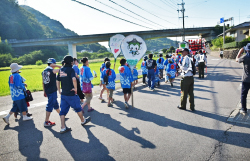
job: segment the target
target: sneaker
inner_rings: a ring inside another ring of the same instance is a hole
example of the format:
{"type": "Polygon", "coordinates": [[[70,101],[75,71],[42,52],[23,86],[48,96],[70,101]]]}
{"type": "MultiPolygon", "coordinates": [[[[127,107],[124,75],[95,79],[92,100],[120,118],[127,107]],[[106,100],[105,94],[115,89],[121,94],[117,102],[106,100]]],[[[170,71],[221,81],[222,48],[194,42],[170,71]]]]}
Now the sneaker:
{"type": "Polygon", "coordinates": [[[4,117],[3,119],[6,124],[9,125],[9,118],[8,117],[4,117]]]}
{"type": "Polygon", "coordinates": [[[152,91],[154,91],[156,90],[151,88],[152,91]]]}
{"type": "Polygon", "coordinates": [[[25,116],[27,117],[23,117],[23,121],[28,121],[34,119],[31,117],[25,116]]]}
{"type": "Polygon", "coordinates": [[[128,102],[125,102],[127,106],[128,108],[129,106],[128,102]]]}
{"type": "Polygon", "coordinates": [[[147,87],[149,88],[150,91],[151,89],[151,87],[147,87]]]}
{"type": "Polygon", "coordinates": [[[125,101],[124,106],[125,104],[125,108],[128,108],[128,105],[125,101]]]}
{"type": "Polygon", "coordinates": [[[29,117],[33,115],[29,113],[25,114],[29,117]]]}
{"type": "Polygon", "coordinates": [[[171,87],[173,87],[173,83],[171,83],[171,87]]]}
{"type": "Polygon", "coordinates": [[[55,122],[47,121],[49,122],[44,122],[44,127],[54,126],[55,124],[55,122]]]}
{"type": "Polygon", "coordinates": [[[91,117],[89,115],[86,119],[85,117],[85,122],[81,123],[82,127],[83,126],[91,121],[91,117]]]}
{"type": "Polygon", "coordinates": [[[246,110],[242,109],[240,109],[240,113],[242,114],[246,114],[248,112],[246,110]]]}
{"type": "Polygon", "coordinates": [[[60,134],[61,134],[65,133],[72,130],[71,129],[70,127],[66,127],[66,128],[60,130],[60,134]]]}
{"type": "Polygon", "coordinates": [[[113,105],[111,103],[106,105],[109,107],[112,107],[113,105]]]}
{"type": "Polygon", "coordinates": [[[101,97],[97,98],[102,101],[103,101],[105,100],[101,97]]]}

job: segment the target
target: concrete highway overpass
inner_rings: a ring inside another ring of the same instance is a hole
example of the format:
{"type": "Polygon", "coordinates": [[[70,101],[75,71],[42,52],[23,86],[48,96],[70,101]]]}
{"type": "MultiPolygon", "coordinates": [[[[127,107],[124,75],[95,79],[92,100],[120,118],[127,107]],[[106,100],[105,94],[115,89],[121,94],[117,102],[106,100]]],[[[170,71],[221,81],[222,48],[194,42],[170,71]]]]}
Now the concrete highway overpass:
{"type": "MultiPolygon", "coordinates": [[[[183,29],[181,28],[179,29],[170,29],[158,30],[142,31],[128,32],[114,33],[98,34],[86,35],[72,36],[53,38],[40,39],[18,40],[12,40],[7,43],[11,44],[13,48],[20,47],[27,47],[48,46],[68,46],[69,54],[70,55],[74,57],[77,57],[76,50],[76,45],[93,43],[109,41],[110,37],[111,37],[116,34],[121,34],[125,36],[127,36],[133,34],[137,35],[143,38],[144,39],[151,39],[169,37],[177,37],[182,35],[183,29]]],[[[214,30],[214,27],[201,27],[199,28],[186,28],[185,31],[185,36],[200,36],[209,40],[216,37],[214,30]]]]}

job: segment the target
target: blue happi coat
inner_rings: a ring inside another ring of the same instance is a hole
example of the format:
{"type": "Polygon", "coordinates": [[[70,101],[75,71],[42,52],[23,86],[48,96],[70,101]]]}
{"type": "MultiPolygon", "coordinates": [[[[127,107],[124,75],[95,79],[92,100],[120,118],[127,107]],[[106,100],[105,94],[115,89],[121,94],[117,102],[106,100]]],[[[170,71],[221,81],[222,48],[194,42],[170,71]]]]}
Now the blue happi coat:
{"type": "Polygon", "coordinates": [[[104,70],[105,68],[106,70],[106,66],[105,63],[103,63],[100,68],[100,72],[101,74],[104,70]]]}
{"type": "Polygon", "coordinates": [[[168,59],[166,59],[163,64],[165,67],[165,71],[167,69],[168,61],[168,59]]]}
{"type": "Polygon", "coordinates": [[[146,66],[146,61],[142,61],[141,67],[142,73],[143,74],[147,74],[148,72],[148,70],[146,66]]]}
{"type": "Polygon", "coordinates": [[[109,69],[103,69],[105,70],[101,73],[101,78],[100,79],[103,83],[104,81],[104,77],[108,74],[109,74],[108,81],[108,85],[105,86],[109,89],[115,90],[115,83],[116,75],[114,70],[112,69],[111,68],[109,72],[109,69]]]}
{"type": "MultiPolygon", "coordinates": [[[[88,83],[92,81],[94,77],[93,76],[89,67],[85,66],[82,66],[80,69],[80,80],[81,90],[83,90],[82,84],[83,82],[88,83]]],[[[92,86],[93,89],[93,84],[91,84],[92,86]]]]}
{"type": "Polygon", "coordinates": [[[170,63],[167,65],[167,69],[166,70],[167,74],[169,74],[171,75],[167,77],[170,78],[172,78],[170,79],[175,78],[176,71],[176,67],[175,63],[170,63]]]}
{"type": "Polygon", "coordinates": [[[15,101],[20,100],[25,98],[23,90],[24,92],[25,88],[25,86],[24,82],[23,84],[24,80],[18,73],[14,73],[12,74],[11,74],[9,78],[9,82],[8,82],[9,84],[11,96],[12,100],[15,101]]]}
{"type": "Polygon", "coordinates": [[[164,69],[164,58],[160,57],[161,58],[157,59],[156,64],[157,62],[157,68],[162,69],[164,69]],[[158,61],[161,59],[161,62],[158,61]]]}
{"type": "Polygon", "coordinates": [[[154,69],[155,75],[155,81],[154,79],[155,83],[156,83],[160,81],[159,76],[159,69],[157,68],[158,69],[154,69]]]}
{"type": "Polygon", "coordinates": [[[133,80],[137,80],[138,78],[138,71],[135,69],[133,69],[133,80]]]}
{"type": "Polygon", "coordinates": [[[131,88],[131,83],[133,82],[133,78],[130,68],[126,67],[128,66],[122,65],[124,66],[120,66],[118,69],[120,74],[120,80],[122,89],[123,88],[131,88]]]}

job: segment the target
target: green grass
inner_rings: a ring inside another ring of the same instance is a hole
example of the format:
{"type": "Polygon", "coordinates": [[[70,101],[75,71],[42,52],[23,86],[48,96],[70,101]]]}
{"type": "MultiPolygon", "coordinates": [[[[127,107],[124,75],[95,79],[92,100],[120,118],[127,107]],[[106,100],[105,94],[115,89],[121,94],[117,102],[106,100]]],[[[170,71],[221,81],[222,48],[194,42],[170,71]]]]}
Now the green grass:
{"type": "MultiPolygon", "coordinates": [[[[33,92],[36,91],[41,91],[42,89],[42,78],[41,74],[44,69],[45,69],[47,65],[45,64],[39,66],[35,65],[25,65],[21,70],[20,69],[21,73],[20,75],[26,79],[26,82],[24,82],[28,85],[28,89],[33,92]]],[[[3,96],[10,95],[10,93],[8,83],[8,79],[10,74],[10,68],[8,67],[2,67],[4,68],[0,68],[0,76],[1,74],[0,81],[0,96],[3,96]]],[[[92,61],[94,60],[90,61],[90,65],[91,71],[95,70],[97,74],[97,78],[96,78],[92,81],[93,85],[98,85],[100,82],[100,71],[99,73],[100,67],[103,62],[99,60],[97,61],[92,61]]],[[[119,60],[120,62],[120,57],[116,62],[115,72],[118,73],[119,73],[118,68],[120,65],[119,60]]],[[[141,65],[142,59],[137,65],[137,69],[141,69],[141,65]]],[[[115,59],[111,59],[112,66],[111,67],[113,70],[114,60],[115,59]]],[[[81,66],[80,64],[79,67],[81,66]]]]}

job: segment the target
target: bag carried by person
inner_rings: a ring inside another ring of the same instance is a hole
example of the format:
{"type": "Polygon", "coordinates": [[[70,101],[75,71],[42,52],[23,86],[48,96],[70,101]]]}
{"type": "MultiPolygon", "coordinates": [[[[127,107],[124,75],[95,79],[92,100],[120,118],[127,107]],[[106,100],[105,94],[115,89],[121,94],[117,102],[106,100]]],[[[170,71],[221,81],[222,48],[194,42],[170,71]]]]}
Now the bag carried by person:
{"type": "Polygon", "coordinates": [[[105,85],[106,85],[110,84],[108,82],[110,70],[109,68],[108,72],[104,77],[104,81],[105,85]]]}
{"type": "Polygon", "coordinates": [[[33,101],[33,97],[30,91],[31,90],[23,90],[25,96],[26,102],[28,102],[33,101]]]}
{"type": "Polygon", "coordinates": [[[193,75],[196,75],[196,68],[195,63],[191,60],[190,59],[192,67],[192,71],[193,75]]]}
{"type": "MultiPolygon", "coordinates": [[[[82,83],[83,91],[81,92],[86,93],[92,93],[92,88],[91,81],[88,83],[84,82],[82,83]]],[[[86,77],[86,72],[85,75],[86,77]]]]}
{"type": "Polygon", "coordinates": [[[151,68],[153,64],[153,60],[149,60],[151,59],[147,60],[147,64],[146,62],[147,68],[151,68]]]}

